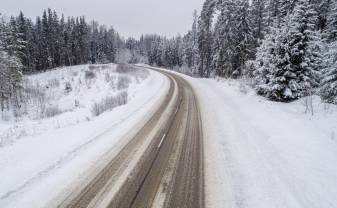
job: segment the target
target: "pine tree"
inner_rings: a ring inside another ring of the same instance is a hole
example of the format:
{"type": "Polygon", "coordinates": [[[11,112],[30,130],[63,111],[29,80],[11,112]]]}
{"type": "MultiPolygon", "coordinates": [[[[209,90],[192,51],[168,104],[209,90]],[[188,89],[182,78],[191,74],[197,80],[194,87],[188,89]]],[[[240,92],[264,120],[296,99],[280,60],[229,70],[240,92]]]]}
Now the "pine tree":
{"type": "Polygon", "coordinates": [[[41,43],[41,59],[42,69],[48,69],[52,67],[52,63],[51,62],[52,58],[50,55],[50,48],[49,41],[50,43],[49,36],[49,27],[47,14],[46,9],[43,13],[41,23],[41,34],[39,34],[41,43]]]}
{"type": "Polygon", "coordinates": [[[256,46],[257,46],[260,40],[264,39],[267,27],[267,14],[266,1],[264,0],[253,0],[252,3],[252,5],[250,11],[250,17],[251,21],[252,29],[254,36],[256,46]]]}
{"type": "Polygon", "coordinates": [[[10,56],[23,57],[25,56],[24,52],[26,43],[23,39],[23,34],[19,32],[19,30],[16,19],[12,16],[10,19],[10,21],[4,29],[4,40],[3,40],[5,44],[3,45],[5,46],[4,48],[10,56]]]}
{"type": "MultiPolygon", "coordinates": [[[[17,48],[14,46],[9,47],[12,53],[12,56],[4,50],[8,43],[13,44],[12,40],[8,42],[8,38],[12,38],[10,37],[12,31],[6,31],[6,27],[3,20],[0,15],[0,74],[0,108],[2,112],[9,107],[9,103],[11,99],[14,101],[14,104],[17,104],[18,98],[18,91],[21,87],[22,73],[21,74],[22,65],[20,62],[19,58],[16,57],[16,52],[17,48]]],[[[11,22],[12,25],[15,22],[11,22]]],[[[10,19],[13,21],[13,18],[10,19]]],[[[11,30],[12,28],[8,29],[11,30]]]]}
{"type": "Polygon", "coordinates": [[[215,32],[213,46],[214,55],[213,58],[213,64],[216,70],[216,74],[220,76],[237,78],[241,76],[246,62],[250,58],[254,57],[254,41],[253,32],[251,28],[251,23],[249,19],[249,6],[248,1],[244,0],[237,1],[227,0],[219,4],[221,11],[215,26],[215,32]]]}
{"type": "Polygon", "coordinates": [[[204,3],[199,22],[198,41],[198,45],[200,57],[199,74],[202,77],[209,77],[211,73],[212,70],[213,72],[212,65],[212,49],[213,37],[211,29],[212,27],[212,21],[214,13],[215,7],[216,7],[218,2],[214,0],[206,0],[206,2],[204,3]]]}
{"type": "Polygon", "coordinates": [[[270,0],[267,6],[268,15],[267,20],[267,25],[270,26],[277,27],[281,27],[285,23],[287,15],[292,13],[294,8],[297,3],[298,5],[298,0],[270,0]]]}
{"type": "Polygon", "coordinates": [[[59,50],[59,65],[61,66],[65,66],[66,64],[67,55],[66,38],[67,33],[66,29],[66,25],[64,15],[62,15],[60,21],[59,29],[58,31],[59,37],[58,35],[59,50]]]}
{"type": "Polygon", "coordinates": [[[21,41],[21,45],[22,45],[19,50],[19,57],[24,67],[25,65],[25,71],[29,71],[30,69],[30,53],[28,44],[30,44],[31,40],[28,40],[28,25],[27,21],[22,12],[20,12],[20,13],[16,20],[17,24],[17,29],[16,33],[20,36],[21,41]]]}
{"type": "Polygon", "coordinates": [[[317,9],[318,17],[317,23],[317,27],[320,31],[324,31],[326,28],[328,20],[327,19],[329,13],[331,8],[331,4],[333,0],[318,0],[316,1],[315,1],[317,9]]]}
{"type": "Polygon", "coordinates": [[[273,34],[274,37],[268,37],[265,43],[260,47],[256,64],[257,68],[257,91],[261,94],[273,100],[280,101],[291,101],[310,94],[314,88],[318,87],[319,83],[320,75],[319,69],[321,64],[320,52],[321,48],[320,40],[315,30],[315,25],[317,18],[317,14],[308,0],[300,0],[294,10],[294,14],[288,16],[288,21],[283,27],[279,34],[273,34]],[[267,49],[267,54],[262,51],[267,49]],[[266,58],[262,57],[266,54],[266,58]]]}
{"type": "Polygon", "coordinates": [[[325,55],[326,60],[325,63],[325,67],[323,71],[323,79],[321,85],[320,94],[322,99],[326,102],[330,103],[337,104],[337,18],[337,1],[333,0],[331,3],[327,18],[327,25],[326,30],[324,34],[326,37],[326,41],[327,49],[325,55]]]}
{"type": "Polygon", "coordinates": [[[327,18],[327,27],[325,33],[326,31],[327,36],[327,40],[328,42],[332,42],[337,41],[337,1],[335,0],[333,0],[331,3],[329,12],[327,18]]]}
{"type": "Polygon", "coordinates": [[[249,19],[249,2],[246,0],[242,0],[238,2],[238,7],[237,11],[238,16],[234,18],[237,20],[236,29],[236,33],[234,34],[235,42],[235,54],[233,58],[234,63],[232,64],[233,68],[232,77],[235,78],[241,77],[245,66],[246,62],[254,57],[254,41],[253,32],[251,28],[251,23],[249,19]]]}
{"type": "Polygon", "coordinates": [[[326,58],[327,66],[324,70],[323,75],[322,85],[321,86],[320,93],[322,100],[328,103],[330,103],[337,104],[337,41],[336,41],[332,43],[331,43],[328,50],[326,58]]]}
{"type": "Polygon", "coordinates": [[[235,37],[234,33],[235,29],[234,27],[235,25],[233,16],[231,15],[235,13],[233,1],[224,1],[220,4],[218,4],[220,11],[214,30],[214,38],[212,50],[213,57],[212,64],[215,71],[216,75],[223,77],[230,77],[233,68],[231,60],[231,56],[235,53],[234,43],[235,37]]]}
{"type": "Polygon", "coordinates": [[[190,70],[191,75],[192,74],[196,74],[199,63],[198,39],[198,15],[197,11],[194,11],[192,29],[183,37],[182,46],[181,45],[183,56],[183,65],[187,66],[190,70]]]}

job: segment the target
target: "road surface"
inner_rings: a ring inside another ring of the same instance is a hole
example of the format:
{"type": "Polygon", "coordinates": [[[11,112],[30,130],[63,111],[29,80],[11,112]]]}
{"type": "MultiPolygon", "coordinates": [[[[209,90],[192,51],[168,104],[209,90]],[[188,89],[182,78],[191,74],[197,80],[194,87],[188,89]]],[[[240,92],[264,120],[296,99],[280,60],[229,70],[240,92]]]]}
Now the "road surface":
{"type": "Polygon", "coordinates": [[[194,91],[188,82],[179,76],[165,71],[158,71],[170,79],[170,89],[164,101],[153,115],[130,142],[104,167],[92,178],[88,179],[88,182],[74,191],[63,201],[57,207],[78,208],[86,207],[135,208],[163,207],[171,208],[201,208],[205,207],[204,192],[203,139],[202,124],[198,104],[194,91]]]}

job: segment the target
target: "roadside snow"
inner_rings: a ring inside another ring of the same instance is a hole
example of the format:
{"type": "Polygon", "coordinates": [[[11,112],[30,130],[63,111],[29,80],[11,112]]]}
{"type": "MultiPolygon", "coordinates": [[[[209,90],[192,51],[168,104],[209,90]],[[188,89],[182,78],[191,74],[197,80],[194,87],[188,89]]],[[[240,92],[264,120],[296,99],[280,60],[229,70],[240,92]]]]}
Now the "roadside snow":
{"type": "MultiPolygon", "coordinates": [[[[61,83],[56,85],[62,87],[53,90],[49,100],[52,105],[57,104],[63,113],[54,117],[33,120],[34,113],[29,114],[21,121],[17,122],[26,133],[31,129],[35,130],[19,136],[13,135],[15,139],[9,139],[0,148],[0,192],[0,207],[43,207],[52,200],[81,178],[85,178],[91,168],[97,165],[104,154],[111,151],[116,152],[127,142],[120,139],[127,134],[154,111],[169,89],[169,80],[157,72],[145,70],[145,74],[128,75],[132,81],[128,87],[122,90],[127,90],[129,99],[128,103],[98,117],[93,116],[91,110],[92,105],[107,96],[114,96],[119,90],[113,90],[104,80],[108,79],[104,70],[111,70],[115,75],[114,81],[118,79],[118,74],[115,70],[115,66],[111,64],[109,68],[101,69],[103,73],[97,73],[96,81],[92,80],[82,86],[72,84],[72,90],[64,95],[64,83],[80,83],[77,78],[73,79],[73,76],[82,76],[89,66],[80,66],[48,72],[43,74],[35,75],[29,78],[38,81],[42,85],[51,79],[62,79],[61,83]],[[78,102],[74,103],[76,98],[80,103],[78,108],[78,102]]],[[[0,126],[1,133],[11,128],[11,121],[7,122],[1,121],[0,126]]]]}
{"type": "Polygon", "coordinates": [[[304,207],[308,208],[337,207],[337,107],[321,103],[318,97],[313,97],[314,109],[314,116],[309,113],[305,114],[305,99],[289,104],[270,102],[254,94],[252,90],[241,85],[236,81],[219,81],[207,79],[189,79],[194,87],[200,101],[203,121],[205,129],[205,143],[206,197],[207,207],[257,207],[261,208],[280,207],[304,207]]]}
{"type": "MultiPolygon", "coordinates": [[[[206,193],[206,207],[211,208],[233,207],[238,208],[274,208],[279,207],[300,208],[337,208],[337,106],[322,103],[319,97],[305,98],[293,103],[275,103],[256,95],[253,90],[241,81],[214,79],[197,79],[176,72],[169,71],[183,77],[190,82],[196,93],[199,101],[204,129],[205,179],[206,193]],[[313,104],[313,116],[306,106],[312,98],[313,104]]],[[[157,69],[167,71],[166,69],[158,68],[157,69]]]]}
{"type": "Polygon", "coordinates": [[[128,99],[132,99],[135,95],[135,88],[139,87],[140,83],[149,76],[149,72],[145,70],[138,70],[130,72],[120,73],[116,71],[116,65],[111,64],[107,65],[83,65],[63,68],[25,77],[24,82],[23,98],[24,102],[21,103],[22,107],[18,110],[10,109],[13,111],[1,113],[3,119],[0,118],[0,147],[10,145],[24,137],[37,135],[42,133],[51,129],[67,127],[92,120],[95,117],[93,113],[93,106],[108,97],[115,97],[124,92],[128,94],[128,99]],[[14,112],[20,116],[13,117],[14,112]]]}

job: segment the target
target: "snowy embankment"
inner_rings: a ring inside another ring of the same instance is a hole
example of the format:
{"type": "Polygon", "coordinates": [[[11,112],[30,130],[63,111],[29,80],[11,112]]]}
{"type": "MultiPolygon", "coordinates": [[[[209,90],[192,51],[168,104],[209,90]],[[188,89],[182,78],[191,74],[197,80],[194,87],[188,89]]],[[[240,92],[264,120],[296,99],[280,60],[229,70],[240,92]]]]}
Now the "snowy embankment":
{"type": "Polygon", "coordinates": [[[205,138],[206,198],[208,207],[267,207],[292,207],[313,207],[317,208],[326,207],[337,207],[337,106],[322,104],[317,96],[313,98],[313,109],[314,115],[306,111],[305,99],[290,104],[270,102],[256,95],[252,90],[236,81],[220,81],[204,79],[190,79],[201,103],[202,118],[205,129],[205,138]]]}
{"type": "Polygon", "coordinates": [[[137,128],[151,113],[159,104],[168,91],[169,85],[168,79],[156,72],[145,70],[139,70],[123,72],[116,70],[116,65],[90,66],[85,65],[61,69],[27,77],[26,85],[31,86],[34,92],[40,88],[47,89],[36,93],[42,99],[31,99],[25,106],[25,110],[19,121],[14,122],[10,116],[3,116],[8,121],[0,121],[0,134],[1,138],[0,155],[0,207],[42,207],[60,195],[65,195],[69,188],[85,179],[92,170],[100,164],[108,152],[116,153],[128,141],[123,141],[123,136],[129,134],[132,128],[137,128]],[[125,94],[127,95],[127,103],[124,102],[125,94]],[[105,112],[107,105],[110,110],[105,112]]]}

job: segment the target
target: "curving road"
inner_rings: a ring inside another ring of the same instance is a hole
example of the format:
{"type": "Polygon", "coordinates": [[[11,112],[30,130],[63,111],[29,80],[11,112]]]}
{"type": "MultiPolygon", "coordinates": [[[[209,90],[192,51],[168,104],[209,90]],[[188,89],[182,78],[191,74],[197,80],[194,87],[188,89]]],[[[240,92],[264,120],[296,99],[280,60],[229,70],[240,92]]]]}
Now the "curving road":
{"type": "MultiPolygon", "coordinates": [[[[88,183],[79,188],[67,197],[58,207],[81,208],[81,207],[140,208],[160,207],[169,208],[201,208],[205,207],[204,198],[203,141],[202,124],[197,100],[194,91],[188,82],[179,76],[165,71],[156,70],[166,76],[170,79],[170,89],[164,101],[155,113],[145,124],[141,129],[119,153],[116,157],[112,158],[110,162],[99,171],[95,177],[88,179],[88,183]]],[[[150,68],[152,71],[157,69],[150,68]]]]}

